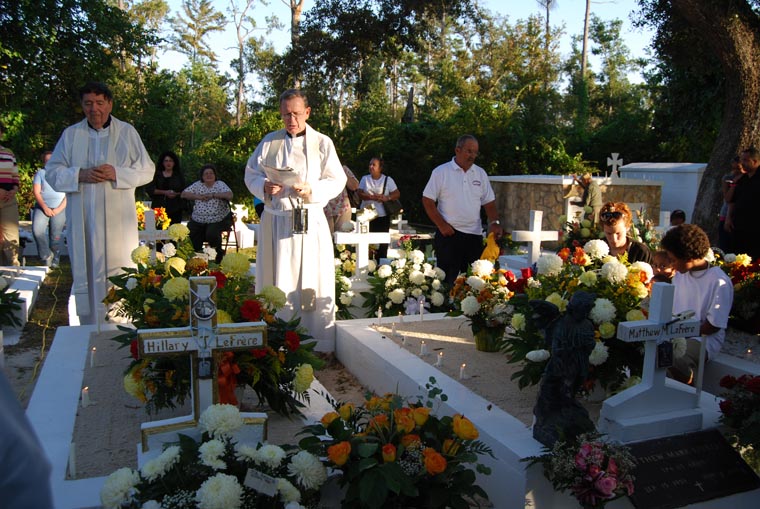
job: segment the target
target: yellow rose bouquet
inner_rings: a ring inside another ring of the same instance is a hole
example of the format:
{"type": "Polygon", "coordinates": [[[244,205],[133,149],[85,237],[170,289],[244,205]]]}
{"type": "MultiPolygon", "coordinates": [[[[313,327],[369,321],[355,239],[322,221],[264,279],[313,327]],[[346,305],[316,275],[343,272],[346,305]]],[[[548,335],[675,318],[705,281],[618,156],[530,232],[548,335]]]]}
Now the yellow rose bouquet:
{"type": "Polygon", "coordinates": [[[438,417],[433,410],[435,400],[445,401],[446,397],[435,384],[435,379],[431,377],[426,398],[407,401],[397,394],[369,395],[361,406],[333,402],[334,410],[324,415],[320,423],[305,427],[303,433],[310,435],[299,442],[300,447],[324,459],[327,466],[340,471],[339,484],[347,489],[342,506],[365,508],[394,507],[425,507],[430,508],[469,507],[475,495],[487,499],[485,491],[476,484],[475,471],[487,475],[491,471],[478,461],[478,455],[487,454],[493,456],[490,448],[478,440],[479,432],[472,422],[463,415],[438,417]]]}

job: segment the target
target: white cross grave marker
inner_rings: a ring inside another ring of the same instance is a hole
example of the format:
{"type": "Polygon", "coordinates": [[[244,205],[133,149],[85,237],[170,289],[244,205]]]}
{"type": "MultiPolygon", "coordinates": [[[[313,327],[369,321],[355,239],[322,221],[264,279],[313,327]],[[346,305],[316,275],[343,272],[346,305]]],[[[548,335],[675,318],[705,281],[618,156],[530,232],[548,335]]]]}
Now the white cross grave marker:
{"type": "Polygon", "coordinates": [[[525,231],[517,230],[512,232],[512,240],[519,242],[525,242],[529,244],[528,253],[528,265],[531,266],[537,261],[541,253],[541,241],[558,241],[558,233],[556,230],[548,231],[541,231],[542,223],[543,211],[535,210],[530,210],[530,229],[525,231]]]}
{"type": "Polygon", "coordinates": [[[645,356],[643,365],[642,382],[604,401],[599,420],[599,430],[608,434],[613,438],[625,442],[699,430],[702,425],[702,415],[698,408],[699,392],[695,395],[692,389],[682,384],[665,384],[667,367],[659,367],[657,361],[658,345],[674,338],[699,336],[700,320],[673,317],[672,310],[675,287],[668,283],[654,283],[649,310],[649,319],[645,320],[619,323],[617,331],[617,338],[626,342],[644,342],[645,356]]]}
{"type": "MultiPolygon", "coordinates": [[[[162,436],[182,429],[195,428],[201,413],[219,399],[216,373],[218,369],[219,359],[225,351],[248,350],[266,346],[267,322],[255,322],[216,324],[216,306],[215,301],[216,281],[215,277],[190,277],[190,327],[137,330],[139,354],[140,358],[175,356],[190,356],[193,383],[192,388],[193,414],[188,416],[142,423],[141,428],[142,441],[140,453],[144,454],[151,450],[161,450],[162,436]]],[[[249,423],[266,423],[266,414],[243,414],[254,420],[249,423]]]]}
{"type": "Polygon", "coordinates": [[[389,244],[391,239],[389,232],[371,232],[367,233],[345,232],[335,231],[334,236],[335,244],[356,245],[356,251],[357,255],[356,268],[354,279],[360,281],[366,281],[368,273],[369,249],[369,244],[389,244]]]}
{"type": "Polygon", "coordinates": [[[612,166],[611,176],[620,177],[619,167],[623,165],[623,159],[618,159],[619,153],[611,153],[612,157],[607,159],[607,166],[612,166]]]}
{"type": "Polygon", "coordinates": [[[156,259],[157,241],[169,239],[168,231],[156,229],[155,212],[153,209],[146,209],[144,212],[144,219],[145,225],[144,230],[139,231],[139,239],[151,245],[152,243],[152,249],[151,253],[152,261],[156,259]]]}

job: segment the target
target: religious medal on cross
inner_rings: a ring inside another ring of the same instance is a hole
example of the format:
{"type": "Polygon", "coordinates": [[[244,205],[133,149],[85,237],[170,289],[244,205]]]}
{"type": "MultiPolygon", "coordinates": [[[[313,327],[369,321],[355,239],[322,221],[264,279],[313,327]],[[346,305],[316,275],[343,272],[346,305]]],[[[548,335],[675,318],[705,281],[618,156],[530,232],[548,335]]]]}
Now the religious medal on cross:
{"type": "Polygon", "coordinates": [[[146,209],[144,212],[144,221],[145,225],[144,230],[138,232],[139,240],[147,243],[152,246],[151,255],[151,259],[155,261],[158,241],[171,239],[170,238],[167,230],[157,229],[155,223],[155,211],[152,209],[146,209]]]}
{"type": "Polygon", "coordinates": [[[538,259],[541,252],[541,241],[556,241],[559,239],[557,230],[547,231],[541,231],[542,223],[543,211],[535,210],[530,210],[530,221],[529,230],[516,230],[512,232],[512,240],[519,242],[525,242],[529,244],[528,255],[528,263],[531,267],[538,259]]]}
{"type": "MultiPolygon", "coordinates": [[[[229,351],[248,350],[265,347],[267,338],[267,325],[264,321],[226,324],[217,324],[215,296],[217,283],[215,277],[190,277],[190,323],[189,327],[137,330],[139,358],[178,356],[189,356],[192,366],[193,415],[184,420],[170,423],[174,427],[193,426],[198,420],[202,412],[211,405],[219,402],[219,390],[217,380],[212,374],[217,372],[223,355],[229,351]]],[[[166,427],[159,422],[143,424],[143,449],[147,450],[147,436],[153,433],[164,433],[166,427]]]]}
{"type": "Polygon", "coordinates": [[[691,318],[692,313],[673,316],[672,310],[675,287],[667,283],[654,283],[649,310],[649,318],[645,320],[618,323],[617,338],[625,342],[643,342],[645,354],[642,372],[642,382],[607,399],[603,406],[600,417],[600,430],[605,431],[608,424],[630,422],[643,419],[657,421],[659,415],[663,416],[663,423],[667,422],[665,415],[676,416],[672,417],[687,426],[697,427],[701,426],[701,413],[691,412],[699,405],[699,389],[705,356],[701,355],[696,397],[693,392],[666,385],[665,381],[668,362],[658,361],[658,353],[667,355],[670,350],[659,346],[675,338],[700,336],[700,321],[691,318]]]}
{"type": "Polygon", "coordinates": [[[619,153],[612,153],[610,157],[607,158],[607,166],[612,166],[611,176],[618,177],[620,176],[619,167],[623,165],[623,159],[618,159],[619,153]]]}

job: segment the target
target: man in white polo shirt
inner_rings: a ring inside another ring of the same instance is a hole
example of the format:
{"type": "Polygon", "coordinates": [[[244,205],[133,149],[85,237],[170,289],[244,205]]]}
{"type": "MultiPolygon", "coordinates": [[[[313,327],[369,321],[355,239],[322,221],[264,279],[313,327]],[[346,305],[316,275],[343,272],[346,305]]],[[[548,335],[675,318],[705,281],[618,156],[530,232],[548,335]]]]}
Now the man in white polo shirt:
{"type": "Polygon", "coordinates": [[[445,282],[452,286],[460,272],[465,272],[470,264],[479,258],[483,248],[483,229],[480,214],[481,205],[485,209],[488,220],[488,232],[500,237],[502,232],[495,203],[495,196],[486,172],[480,167],[474,164],[475,159],[479,154],[479,143],[473,135],[463,135],[457,140],[454,159],[434,169],[423,193],[422,203],[428,216],[437,227],[434,243],[438,267],[446,272],[445,282]]]}

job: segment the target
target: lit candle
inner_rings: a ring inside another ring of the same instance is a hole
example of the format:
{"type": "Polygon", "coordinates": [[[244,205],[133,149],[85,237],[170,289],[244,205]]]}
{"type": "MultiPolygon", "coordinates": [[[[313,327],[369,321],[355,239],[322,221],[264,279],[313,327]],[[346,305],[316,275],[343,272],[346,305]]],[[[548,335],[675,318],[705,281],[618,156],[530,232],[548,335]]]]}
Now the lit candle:
{"type": "Polygon", "coordinates": [[[93,368],[95,364],[95,361],[96,347],[92,347],[91,351],[90,360],[90,368],[93,368]]]}
{"type": "Polygon", "coordinates": [[[752,358],[752,349],[750,348],[749,347],[746,351],[745,357],[748,358],[752,358]]]}
{"type": "Polygon", "coordinates": [[[84,387],[81,392],[81,404],[83,408],[87,407],[90,403],[89,394],[89,389],[88,387],[84,387]]]}
{"type": "Polygon", "coordinates": [[[427,355],[427,346],[425,341],[423,340],[420,345],[420,355],[423,356],[427,355]]]}
{"type": "Polygon", "coordinates": [[[399,318],[399,323],[404,323],[404,320],[403,315],[400,311],[398,314],[399,318]]]}
{"type": "Polygon", "coordinates": [[[425,298],[424,296],[420,296],[419,301],[419,313],[420,321],[423,321],[423,317],[424,309],[425,298]]]}
{"type": "Polygon", "coordinates": [[[380,307],[378,307],[377,315],[378,321],[378,325],[380,325],[382,321],[382,308],[380,307]]]}
{"type": "Polygon", "coordinates": [[[443,365],[443,358],[444,354],[441,350],[438,354],[437,360],[436,361],[435,366],[440,367],[443,365]]]}
{"type": "Polygon", "coordinates": [[[466,368],[466,364],[464,363],[462,363],[460,367],[459,377],[460,379],[464,379],[466,378],[466,374],[465,370],[466,368]]]}

